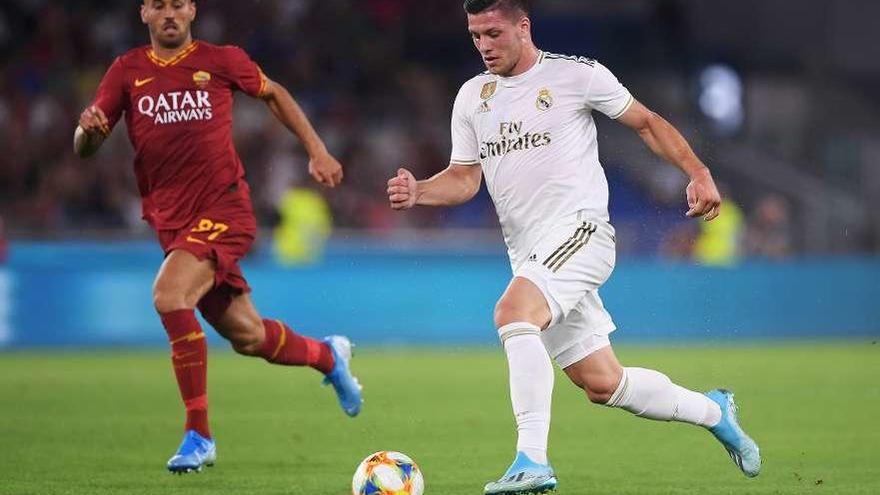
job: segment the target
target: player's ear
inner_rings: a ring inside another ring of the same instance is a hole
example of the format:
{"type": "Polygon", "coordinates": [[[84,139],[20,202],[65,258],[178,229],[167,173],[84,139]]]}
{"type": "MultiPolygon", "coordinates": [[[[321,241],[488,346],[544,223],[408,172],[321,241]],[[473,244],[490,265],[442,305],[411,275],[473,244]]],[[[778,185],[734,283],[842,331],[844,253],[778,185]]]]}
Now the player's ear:
{"type": "Polygon", "coordinates": [[[141,19],[143,24],[148,24],[148,22],[146,18],[146,2],[142,2],[140,8],[140,13],[141,19]]]}
{"type": "Polygon", "coordinates": [[[196,3],[194,0],[190,0],[190,12],[189,16],[190,18],[190,22],[194,21],[196,17],[197,9],[196,3]]]}
{"type": "Polygon", "coordinates": [[[530,20],[527,16],[523,16],[516,24],[518,33],[516,34],[520,40],[524,42],[530,39],[530,20]]]}

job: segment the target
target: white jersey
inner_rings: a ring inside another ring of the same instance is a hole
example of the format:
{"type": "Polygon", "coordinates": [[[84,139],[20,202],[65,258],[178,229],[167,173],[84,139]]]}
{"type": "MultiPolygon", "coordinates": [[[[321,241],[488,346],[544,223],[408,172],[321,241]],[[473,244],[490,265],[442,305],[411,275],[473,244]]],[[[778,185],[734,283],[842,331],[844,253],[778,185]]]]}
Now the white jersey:
{"type": "Polygon", "coordinates": [[[520,75],[505,77],[484,73],[466,82],[456,97],[452,118],[452,145],[451,164],[480,165],[499,217],[513,269],[524,261],[529,251],[556,219],[584,210],[587,217],[608,222],[608,184],[598,158],[597,131],[591,112],[595,109],[616,120],[632,105],[633,97],[609,70],[594,60],[540,52],[536,65],[520,75]]]}

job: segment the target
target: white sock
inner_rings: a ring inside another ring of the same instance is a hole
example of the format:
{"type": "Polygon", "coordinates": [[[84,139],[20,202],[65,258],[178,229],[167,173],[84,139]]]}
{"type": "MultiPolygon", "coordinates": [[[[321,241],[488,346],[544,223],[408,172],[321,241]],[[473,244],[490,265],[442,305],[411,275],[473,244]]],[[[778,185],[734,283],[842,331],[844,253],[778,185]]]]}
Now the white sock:
{"type": "Polygon", "coordinates": [[[667,376],[657,371],[640,368],[624,368],[622,379],[616,390],[606,405],[626,410],[638,416],[656,420],[679,421],[706,427],[713,427],[720,421],[721,411],[719,405],[702,394],[684,388],[671,382],[667,376]]]}
{"type": "Polygon", "coordinates": [[[517,424],[518,431],[517,450],[526,453],[531,460],[543,464],[547,464],[547,449],[551,412],[551,405],[554,374],[551,361],[540,337],[540,328],[527,322],[516,322],[501,327],[498,331],[508,358],[510,391],[511,401],[517,424]]]}

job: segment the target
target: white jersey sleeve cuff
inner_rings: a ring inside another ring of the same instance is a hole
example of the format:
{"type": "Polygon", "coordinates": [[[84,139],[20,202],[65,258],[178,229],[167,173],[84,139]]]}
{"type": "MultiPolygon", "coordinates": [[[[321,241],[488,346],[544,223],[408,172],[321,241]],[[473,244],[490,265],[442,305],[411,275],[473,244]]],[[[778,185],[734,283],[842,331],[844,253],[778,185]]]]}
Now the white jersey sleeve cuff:
{"type": "Polygon", "coordinates": [[[608,116],[613,120],[616,120],[623,116],[629,109],[632,105],[634,101],[634,97],[630,94],[627,99],[626,103],[621,110],[612,116],[608,116]]]}
{"type": "Polygon", "coordinates": [[[450,160],[450,163],[456,165],[478,165],[481,163],[477,160],[471,159],[456,159],[454,158],[450,160]]]}

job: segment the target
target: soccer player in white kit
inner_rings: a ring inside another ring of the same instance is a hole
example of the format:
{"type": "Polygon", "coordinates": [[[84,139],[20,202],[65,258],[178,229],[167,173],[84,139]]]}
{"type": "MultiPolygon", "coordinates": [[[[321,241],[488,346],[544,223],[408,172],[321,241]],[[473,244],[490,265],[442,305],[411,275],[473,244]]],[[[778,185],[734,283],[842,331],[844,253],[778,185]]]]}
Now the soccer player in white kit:
{"type": "Polygon", "coordinates": [[[710,173],[675,127],[637,101],[606,67],[589,58],[557,55],[539,50],[532,41],[527,0],[466,0],[468,28],[488,71],[467,81],[457,94],[452,113],[452,149],[449,167],[427,180],[418,181],[404,168],[387,183],[392,208],[402,210],[418,205],[449,206],[466,202],[478,192],[483,175],[496,208],[508,249],[514,277],[495,307],[494,320],[508,359],[511,400],[518,428],[517,454],[513,463],[500,480],[486,484],[485,494],[543,493],[555,489],[557,480],[547,458],[553,380],[552,358],[593,403],[619,408],[649,419],[685,422],[705,427],[715,435],[747,477],[757,476],[761,463],[758,447],[738,426],[732,392],[720,389],[703,394],[683,388],[658,371],[620,366],[607,337],[616,327],[599,298],[598,289],[609,278],[615,263],[615,238],[607,210],[608,186],[598,158],[596,126],[590,112],[596,110],[633,129],[653,152],[678,167],[691,178],[686,190],[688,216],[709,221],[718,216],[721,199],[710,173]]]}

